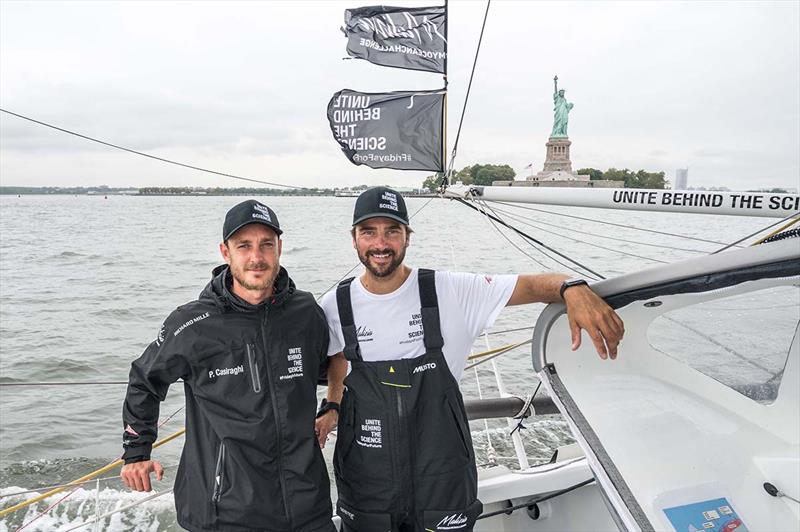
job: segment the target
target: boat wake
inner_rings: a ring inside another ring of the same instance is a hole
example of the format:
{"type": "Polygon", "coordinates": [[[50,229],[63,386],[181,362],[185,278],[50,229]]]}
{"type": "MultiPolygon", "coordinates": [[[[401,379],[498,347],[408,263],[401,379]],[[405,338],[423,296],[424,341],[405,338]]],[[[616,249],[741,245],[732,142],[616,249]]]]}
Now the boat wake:
{"type": "MultiPolygon", "coordinates": [[[[98,530],[113,532],[117,531],[146,532],[182,530],[175,521],[173,494],[169,493],[107,517],[95,523],[96,516],[108,513],[136,503],[151,494],[131,492],[125,488],[116,488],[108,487],[87,489],[79,486],[64,502],[58,503],[69,491],[56,494],[28,507],[25,511],[13,513],[0,522],[0,532],[16,531],[20,529],[31,532],[83,530],[87,531],[98,530]],[[50,511],[42,513],[54,505],[50,511]]],[[[37,495],[38,492],[4,498],[6,504],[15,504],[37,495]]],[[[25,491],[24,487],[11,486],[0,489],[0,497],[25,491]]],[[[169,489],[165,484],[162,488],[169,489]]]]}

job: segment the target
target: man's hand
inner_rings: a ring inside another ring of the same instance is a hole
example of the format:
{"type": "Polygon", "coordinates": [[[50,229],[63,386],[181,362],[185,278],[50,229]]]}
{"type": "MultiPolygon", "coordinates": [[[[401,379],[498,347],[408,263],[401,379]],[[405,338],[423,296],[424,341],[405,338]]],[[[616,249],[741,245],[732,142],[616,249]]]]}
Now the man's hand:
{"type": "Polygon", "coordinates": [[[315,420],[315,431],[319,442],[320,448],[324,448],[329,434],[337,425],[338,421],[338,412],[334,410],[330,410],[315,420]]]}
{"type": "Polygon", "coordinates": [[[144,491],[148,492],[152,490],[150,478],[150,474],[155,472],[157,480],[162,480],[164,471],[160,463],[156,461],[147,460],[123,465],[121,472],[121,477],[126,486],[135,491],[144,491]]]}
{"type": "Polygon", "coordinates": [[[624,325],[617,313],[589,288],[585,286],[574,286],[565,290],[563,294],[567,310],[572,339],[572,350],[577,350],[581,343],[581,329],[586,330],[596,349],[601,359],[616,358],[618,345],[624,335],[624,325]]]}

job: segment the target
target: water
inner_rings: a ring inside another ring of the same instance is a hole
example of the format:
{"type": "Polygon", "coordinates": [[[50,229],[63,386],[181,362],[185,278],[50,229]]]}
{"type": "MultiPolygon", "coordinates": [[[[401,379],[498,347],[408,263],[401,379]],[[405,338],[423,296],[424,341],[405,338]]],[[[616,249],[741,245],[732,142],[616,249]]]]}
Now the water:
{"type": "MultiPolygon", "coordinates": [[[[130,363],[155,336],[164,317],[178,305],[195,298],[221,260],[218,249],[224,212],[243,197],[0,196],[0,382],[126,380],[130,363]]],[[[0,495],[71,481],[120,457],[121,409],[125,385],[90,386],[0,387],[0,495]]],[[[411,265],[476,272],[509,273],[544,271],[542,267],[512,247],[482,216],[452,201],[408,199],[410,213],[423,208],[411,222],[415,230],[406,260],[411,265]]],[[[261,199],[275,209],[285,230],[282,261],[299,287],[320,296],[357,263],[348,233],[354,198],[277,197],[261,199]]],[[[570,232],[568,228],[663,246],[713,251],[717,246],[518,209],[517,213],[551,225],[518,227],[609,277],[657,264],[633,254],[669,262],[699,255],[688,251],[621,242],[570,232]],[[629,253],[625,255],[548,234],[543,229],[629,253]]],[[[758,229],[773,220],[695,215],[663,214],[550,207],[546,210],[728,242],[758,229]]],[[[64,530],[90,519],[96,510],[97,485],[86,484],[24,530],[64,530]]],[[[170,494],[103,521],[102,530],[177,530],[170,494]]],[[[548,460],[556,446],[572,441],[565,423],[557,416],[526,422],[525,443],[531,463],[548,460]]],[[[496,360],[509,392],[523,396],[532,393],[538,381],[531,368],[529,348],[525,346],[496,360]]],[[[103,512],[126,505],[144,496],[130,493],[116,479],[100,484],[99,509],[103,512]]],[[[498,331],[533,325],[542,305],[506,309],[492,329],[498,331]]],[[[504,465],[515,466],[505,422],[491,421],[488,434],[504,465]]],[[[61,494],[0,520],[0,532],[15,530],[61,498],[61,494]]],[[[170,488],[181,447],[180,439],[155,452],[167,469],[166,481],[156,484],[158,491],[170,488]]],[[[472,427],[479,463],[486,460],[487,433],[482,422],[473,422],[472,427]]],[[[161,412],[166,417],[184,404],[181,386],[173,386],[161,412]]],[[[529,331],[490,335],[491,348],[528,338],[529,331]]],[[[486,364],[479,373],[482,393],[488,396],[498,393],[494,377],[486,364]]],[[[461,382],[466,398],[478,397],[475,374],[468,370],[461,382]]],[[[182,412],[164,425],[160,432],[163,437],[183,427],[182,412]]],[[[556,271],[564,269],[525,246],[526,251],[556,271]]],[[[0,499],[0,509],[31,496],[0,499]]],[[[487,349],[483,338],[476,343],[475,352],[487,349]]]]}

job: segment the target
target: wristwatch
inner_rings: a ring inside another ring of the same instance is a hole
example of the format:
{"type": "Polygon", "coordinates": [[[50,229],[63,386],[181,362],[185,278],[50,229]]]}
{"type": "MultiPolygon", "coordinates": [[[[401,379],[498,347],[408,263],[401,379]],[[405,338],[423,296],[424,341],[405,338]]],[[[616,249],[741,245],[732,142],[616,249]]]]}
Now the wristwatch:
{"type": "Polygon", "coordinates": [[[559,295],[562,300],[564,299],[564,292],[569,288],[575,286],[584,285],[588,285],[588,283],[585,279],[579,278],[571,278],[564,281],[561,286],[559,291],[559,295]]]}
{"type": "Polygon", "coordinates": [[[321,402],[320,407],[315,417],[318,418],[325,414],[331,410],[335,410],[338,415],[340,407],[339,403],[335,402],[328,401],[324,397],[321,402]]]}

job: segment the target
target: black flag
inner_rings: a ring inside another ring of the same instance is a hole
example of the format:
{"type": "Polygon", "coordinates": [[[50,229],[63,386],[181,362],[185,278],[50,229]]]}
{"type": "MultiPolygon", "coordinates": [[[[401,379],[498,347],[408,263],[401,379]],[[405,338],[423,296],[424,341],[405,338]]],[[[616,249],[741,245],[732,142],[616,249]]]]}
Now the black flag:
{"type": "Polygon", "coordinates": [[[405,91],[385,93],[362,93],[346,89],[334,94],[328,105],[327,115],[333,135],[350,161],[357,165],[364,165],[374,168],[389,168],[403,170],[414,170],[443,171],[442,125],[445,90],[423,91],[405,91]]]}
{"type": "Polygon", "coordinates": [[[345,10],[345,25],[342,29],[348,39],[347,51],[350,56],[367,60],[375,64],[406,69],[445,73],[447,49],[446,32],[446,12],[444,6],[414,8],[379,6],[371,6],[345,10]]]}

